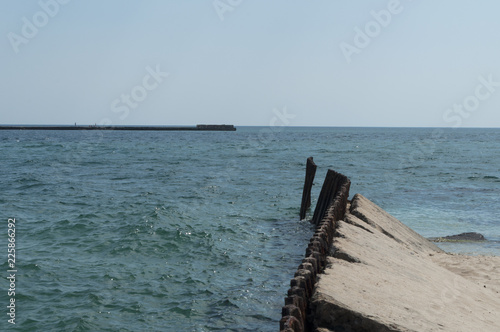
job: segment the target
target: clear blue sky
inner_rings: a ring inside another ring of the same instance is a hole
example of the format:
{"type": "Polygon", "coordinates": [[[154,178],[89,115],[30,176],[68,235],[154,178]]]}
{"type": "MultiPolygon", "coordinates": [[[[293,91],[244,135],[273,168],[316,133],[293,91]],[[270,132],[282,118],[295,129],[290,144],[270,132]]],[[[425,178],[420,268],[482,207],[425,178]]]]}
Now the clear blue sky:
{"type": "Polygon", "coordinates": [[[455,0],[427,1],[422,0],[380,1],[320,0],[314,1],[282,0],[176,0],[40,0],[1,0],[0,81],[0,124],[107,124],[191,125],[199,123],[228,123],[238,125],[349,126],[423,126],[500,127],[500,2],[455,0]],[[276,112],[283,113],[289,114],[277,121],[276,112]]]}

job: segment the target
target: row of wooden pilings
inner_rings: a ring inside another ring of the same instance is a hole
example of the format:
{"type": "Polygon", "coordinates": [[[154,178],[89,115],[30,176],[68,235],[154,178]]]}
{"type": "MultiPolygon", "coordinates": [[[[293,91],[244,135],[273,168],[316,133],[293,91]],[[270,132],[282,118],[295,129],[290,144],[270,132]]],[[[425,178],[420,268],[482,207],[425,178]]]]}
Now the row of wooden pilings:
{"type": "MultiPolygon", "coordinates": [[[[309,305],[314,289],[318,274],[322,273],[326,265],[327,257],[331,248],[336,227],[337,221],[343,219],[346,211],[350,186],[350,180],[345,176],[332,170],[328,170],[321,190],[311,222],[316,225],[316,229],[307,247],[305,256],[298,268],[291,282],[282,312],[282,318],[280,322],[280,332],[306,332],[312,330],[307,318],[310,314],[309,305]]],[[[310,193],[316,170],[316,166],[311,156],[307,161],[305,182],[301,210],[301,219],[305,219],[305,212],[310,204],[310,193]]]]}

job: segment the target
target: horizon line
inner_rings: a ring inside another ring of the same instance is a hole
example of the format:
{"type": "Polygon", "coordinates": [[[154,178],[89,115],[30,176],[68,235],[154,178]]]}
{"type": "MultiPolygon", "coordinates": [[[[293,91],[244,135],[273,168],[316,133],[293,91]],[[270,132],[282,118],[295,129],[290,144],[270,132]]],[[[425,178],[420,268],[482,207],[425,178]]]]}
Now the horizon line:
{"type": "Polygon", "coordinates": [[[455,127],[451,126],[447,127],[441,126],[405,126],[383,125],[379,126],[359,125],[334,125],[330,126],[320,125],[292,125],[282,126],[260,125],[244,125],[221,123],[182,124],[138,124],[116,125],[79,124],[73,123],[75,124],[0,124],[0,127],[11,127],[9,126],[20,127],[24,126],[31,127],[48,127],[52,126],[63,127],[96,127],[100,128],[119,127],[195,127],[199,125],[222,125],[238,127],[260,127],[264,128],[268,127],[291,128],[382,128],[380,129],[391,128],[398,129],[396,128],[419,129],[500,129],[500,126],[495,127],[481,126],[463,126],[455,127]]]}

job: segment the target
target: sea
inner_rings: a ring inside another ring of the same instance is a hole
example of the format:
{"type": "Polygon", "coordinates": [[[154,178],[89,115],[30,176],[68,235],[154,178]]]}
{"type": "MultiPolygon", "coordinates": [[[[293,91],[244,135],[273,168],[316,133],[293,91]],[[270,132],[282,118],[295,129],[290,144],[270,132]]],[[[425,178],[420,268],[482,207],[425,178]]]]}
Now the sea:
{"type": "Polygon", "coordinates": [[[314,230],[309,221],[313,210],[304,221],[299,218],[306,159],[312,156],[318,167],[312,192],[313,208],[328,168],[350,177],[352,195],[360,193],[424,236],[435,237],[471,232],[482,233],[488,241],[481,243],[438,244],[452,253],[500,255],[500,129],[260,127],[238,127],[236,132],[70,131],[0,131],[0,208],[2,223],[1,250],[0,331],[277,331],[290,280],[305,254],[305,249],[314,230]],[[9,219],[15,219],[15,266],[10,266],[7,260],[9,219]],[[8,322],[9,304],[15,298],[15,325],[8,322]],[[15,271],[15,296],[8,293],[12,267],[15,271]]]}

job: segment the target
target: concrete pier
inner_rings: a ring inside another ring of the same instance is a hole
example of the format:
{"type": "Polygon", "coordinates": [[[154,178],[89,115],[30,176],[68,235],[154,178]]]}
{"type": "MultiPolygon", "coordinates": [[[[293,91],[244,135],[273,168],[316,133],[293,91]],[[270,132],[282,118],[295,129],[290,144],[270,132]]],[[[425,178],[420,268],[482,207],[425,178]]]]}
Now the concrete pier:
{"type": "Polygon", "coordinates": [[[316,230],[306,249],[306,254],[290,282],[290,287],[285,298],[280,325],[280,332],[414,332],[427,331],[460,332],[479,331],[496,332],[500,330],[500,256],[469,256],[449,254],[405,225],[362,195],[357,194],[349,201],[350,180],[343,175],[329,169],[320,194],[313,219],[316,230]]]}

